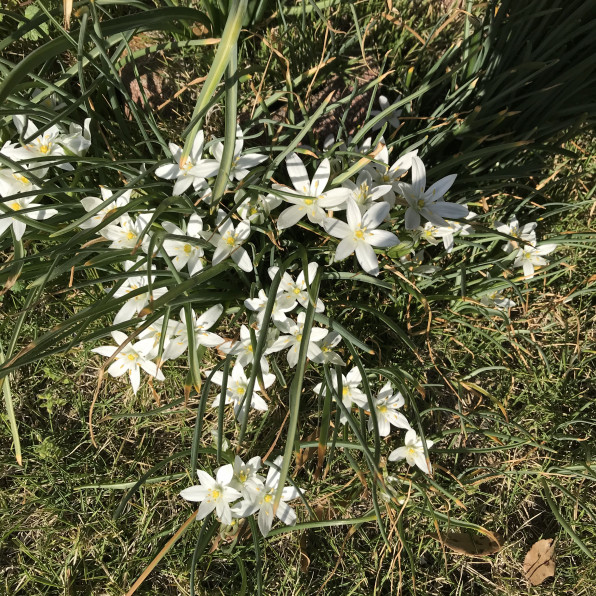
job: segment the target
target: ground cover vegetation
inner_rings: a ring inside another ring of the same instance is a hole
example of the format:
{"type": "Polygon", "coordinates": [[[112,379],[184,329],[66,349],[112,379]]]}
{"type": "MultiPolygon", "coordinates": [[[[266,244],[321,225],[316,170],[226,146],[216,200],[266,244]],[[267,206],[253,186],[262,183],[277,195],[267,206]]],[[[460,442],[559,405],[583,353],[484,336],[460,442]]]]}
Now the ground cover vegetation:
{"type": "Polygon", "coordinates": [[[596,590],[593,446],[594,396],[594,140],[594,11],[583,1],[474,2],[212,1],[9,3],[0,10],[0,120],[1,379],[2,383],[0,501],[0,565],[2,588],[7,594],[590,594],[596,590]],[[539,539],[554,539],[554,570],[539,580],[524,556],[539,539]]]}

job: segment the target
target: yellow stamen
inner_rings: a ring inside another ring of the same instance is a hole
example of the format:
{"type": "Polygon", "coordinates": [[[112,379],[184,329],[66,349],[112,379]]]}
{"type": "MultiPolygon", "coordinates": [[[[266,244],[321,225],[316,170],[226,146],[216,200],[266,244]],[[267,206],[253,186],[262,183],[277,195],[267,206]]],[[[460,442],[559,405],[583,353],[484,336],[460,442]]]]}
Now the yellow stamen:
{"type": "Polygon", "coordinates": [[[183,248],[183,249],[186,254],[190,254],[192,250],[192,246],[189,244],[185,244],[183,248]]]}

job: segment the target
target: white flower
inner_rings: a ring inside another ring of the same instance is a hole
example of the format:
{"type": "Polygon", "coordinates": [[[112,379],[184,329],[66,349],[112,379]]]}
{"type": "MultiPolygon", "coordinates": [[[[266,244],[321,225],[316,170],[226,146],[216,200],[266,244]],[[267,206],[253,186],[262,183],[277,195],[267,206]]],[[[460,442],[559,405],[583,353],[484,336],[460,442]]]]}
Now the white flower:
{"type": "Polygon", "coordinates": [[[0,211],[0,236],[11,226],[13,227],[14,237],[18,242],[23,236],[27,225],[26,221],[22,221],[18,218],[7,216],[2,217],[2,211],[9,214],[12,212],[19,212],[26,209],[38,208],[21,216],[25,219],[30,218],[36,220],[44,220],[55,215],[59,212],[54,209],[48,209],[42,205],[31,202],[36,198],[31,196],[20,198],[18,196],[1,204],[0,211]]]}
{"type": "MultiPolygon", "coordinates": [[[[243,133],[239,126],[237,126],[236,133],[236,139],[234,149],[234,153],[230,173],[230,178],[234,178],[238,180],[242,180],[249,174],[249,170],[255,167],[267,159],[266,155],[255,153],[249,153],[241,156],[244,140],[243,133]]],[[[211,148],[211,153],[220,165],[222,159],[224,147],[222,143],[218,141],[211,148]]]]}
{"type": "MultiPolygon", "coordinates": [[[[54,156],[59,157],[63,157],[65,153],[63,148],[59,142],[61,131],[56,125],[52,126],[42,134],[37,134],[38,128],[27,117],[20,115],[13,115],[13,121],[20,135],[25,139],[33,137],[26,145],[12,144],[11,145],[5,144],[2,151],[10,158],[18,161],[22,160],[27,161],[38,158],[54,156]]],[[[73,170],[73,167],[67,163],[55,164],[65,170],[73,170]]],[[[52,164],[46,162],[43,166],[48,166],[52,164]]]]}
{"type": "Polygon", "coordinates": [[[204,518],[214,510],[220,522],[225,525],[230,525],[232,522],[232,514],[229,504],[242,496],[240,492],[230,486],[234,472],[232,464],[228,464],[219,468],[216,472],[215,479],[205,472],[198,470],[197,474],[199,478],[200,484],[185,489],[180,492],[180,496],[189,501],[196,502],[201,502],[196,519],[200,520],[204,518]]]}
{"type": "Polygon", "coordinates": [[[359,174],[355,183],[348,180],[344,183],[344,187],[351,191],[351,197],[357,204],[363,213],[374,204],[375,201],[384,197],[392,191],[392,184],[384,184],[378,185],[372,180],[372,176],[370,172],[366,170],[362,170],[359,174]]]}
{"type": "MultiPolygon", "coordinates": [[[[245,367],[254,362],[254,354],[249,329],[243,324],[240,329],[240,340],[232,343],[231,342],[227,342],[218,348],[224,353],[236,356],[236,362],[243,367],[245,367]]],[[[260,360],[261,370],[264,376],[269,373],[269,365],[265,356],[263,355],[260,360]]],[[[260,329],[258,333],[262,332],[260,329]]]]}
{"type": "Polygon", "coordinates": [[[395,235],[388,231],[376,229],[383,221],[388,214],[390,209],[389,204],[384,202],[375,204],[363,215],[358,206],[351,198],[347,200],[347,224],[336,219],[328,218],[323,222],[324,227],[327,232],[341,240],[336,250],[334,261],[341,261],[355,252],[357,259],[364,271],[375,276],[379,274],[378,261],[373,246],[387,248],[399,244],[399,239],[395,235]]]}
{"type": "MultiPolygon", "coordinates": [[[[256,199],[248,197],[243,200],[238,207],[237,213],[240,218],[251,223],[262,224],[272,211],[283,202],[280,198],[270,193],[266,195],[259,194],[256,199]]],[[[238,200],[239,193],[238,193],[235,200],[238,200]]]]}
{"type": "MultiPolygon", "coordinates": [[[[292,367],[296,366],[304,331],[305,311],[298,314],[296,323],[292,324],[289,320],[277,326],[287,335],[282,335],[267,349],[266,353],[271,353],[283,350],[288,348],[287,358],[288,364],[292,367]]],[[[329,330],[317,327],[312,327],[310,335],[307,350],[307,357],[311,360],[321,353],[321,349],[316,343],[324,338],[327,334],[329,330]]]]}
{"type": "MultiPolygon", "coordinates": [[[[207,331],[216,323],[223,311],[223,306],[219,304],[210,308],[197,318],[196,313],[192,310],[192,322],[191,327],[194,331],[196,344],[208,347],[214,347],[222,344],[225,340],[217,334],[207,331]]],[[[174,330],[172,338],[163,354],[163,360],[176,359],[185,352],[188,347],[188,327],[186,319],[186,314],[184,308],[180,311],[180,321],[174,330]]]]}
{"type": "MultiPolygon", "coordinates": [[[[348,412],[354,404],[362,408],[366,407],[368,403],[366,395],[359,387],[362,380],[359,368],[353,367],[346,376],[342,375],[342,402],[348,412]]],[[[333,389],[338,393],[338,385],[336,376],[332,376],[333,389]]],[[[347,421],[347,415],[342,411],[340,418],[340,423],[344,425],[347,421]]],[[[316,394],[320,393],[323,384],[319,383],[312,389],[316,394]]],[[[335,395],[332,396],[335,400],[335,395]]]]}
{"type": "MultiPolygon", "coordinates": [[[[151,293],[148,291],[133,296],[122,305],[114,320],[114,325],[122,322],[131,320],[133,316],[142,311],[144,307],[157,298],[164,295],[167,291],[167,288],[154,288],[151,293]]],[[[121,286],[114,292],[114,298],[119,298],[125,296],[134,291],[144,288],[148,290],[149,280],[146,275],[134,275],[127,278],[121,286]]],[[[154,283],[156,277],[152,276],[151,283],[154,283]]]]}
{"type": "MultiPolygon", "coordinates": [[[[403,111],[401,110],[394,110],[390,115],[386,116],[373,126],[372,130],[374,131],[380,129],[386,122],[396,129],[400,126],[399,117],[403,111]]],[[[390,104],[388,98],[383,95],[380,95],[378,100],[379,102],[380,110],[371,110],[371,117],[375,117],[384,111],[392,105],[396,105],[397,102],[393,104],[390,104]]],[[[399,96],[398,101],[402,98],[399,96]]]]}
{"type": "MultiPolygon", "coordinates": [[[[108,368],[107,372],[114,377],[118,377],[128,373],[133,391],[136,395],[140,385],[140,370],[141,368],[149,374],[159,380],[164,380],[163,374],[151,360],[156,354],[153,339],[149,338],[136,342],[135,344],[129,343],[119,352],[112,363],[108,368]]],[[[122,343],[127,340],[127,336],[123,333],[119,331],[113,331],[111,334],[118,346],[102,346],[94,349],[91,351],[107,357],[111,357],[122,343]]]]}
{"type": "MultiPolygon", "coordinates": [[[[520,227],[517,217],[511,216],[507,224],[497,221],[495,224],[496,229],[501,233],[515,238],[519,240],[523,243],[534,245],[536,244],[536,235],[535,230],[537,226],[537,222],[531,222],[520,227]]],[[[501,247],[509,255],[513,250],[519,246],[518,242],[509,240],[509,241],[501,247]]]]}
{"type": "Polygon", "coordinates": [[[192,184],[195,191],[199,191],[207,187],[206,178],[213,176],[218,172],[220,166],[217,161],[208,159],[203,159],[202,154],[204,142],[204,134],[202,130],[197,133],[192,148],[189,155],[184,164],[179,164],[182,153],[182,148],[174,143],[169,143],[169,147],[172,154],[173,163],[163,165],[157,168],[155,172],[156,176],[169,180],[176,180],[173,191],[174,196],[182,195],[192,184]]]}
{"type": "Polygon", "coordinates": [[[165,349],[169,343],[177,327],[178,323],[179,322],[169,318],[165,326],[165,333],[164,330],[164,317],[160,317],[139,334],[139,339],[153,339],[153,348],[157,353],[162,338],[165,334],[163,348],[165,349]]]}
{"type": "Polygon", "coordinates": [[[245,465],[240,457],[236,454],[233,466],[233,477],[229,485],[240,492],[243,498],[253,503],[258,499],[259,495],[264,488],[264,478],[257,473],[262,465],[260,456],[253,457],[245,465]]]}
{"type": "MultiPolygon", "coordinates": [[[[242,366],[236,362],[230,375],[228,376],[225,400],[225,404],[233,404],[235,415],[240,421],[245,417],[250,407],[260,411],[266,411],[268,407],[264,399],[259,395],[259,391],[256,384],[249,402],[249,396],[247,396],[248,379],[242,366]]],[[[223,381],[223,371],[217,371],[212,378],[212,382],[221,386],[223,381]]],[[[275,375],[263,375],[263,380],[266,390],[275,380],[275,375]]],[[[217,395],[212,404],[214,408],[219,406],[221,398],[221,393],[217,395]]]]}
{"type": "MultiPolygon", "coordinates": [[[[407,431],[405,438],[405,445],[396,449],[390,453],[388,457],[389,461],[397,461],[405,459],[410,466],[416,465],[422,471],[427,474],[431,474],[431,468],[426,459],[422,438],[418,437],[415,431],[411,429],[407,431]]],[[[426,444],[427,450],[431,448],[434,443],[427,439],[426,444]]]]}
{"type": "Polygon", "coordinates": [[[285,186],[275,185],[273,187],[291,194],[285,194],[282,199],[293,204],[280,214],[277,224],[280,230],[291,227],[306,215],[311,222],[320,223],[326,216],[325,209],[337,208],[344,203],[351,192],[345,188],[338,188],[325,191],[330,175],[330,164],[328,159],[323,159],[315,173],[311,183],[306,170],[299,156],[293,153],[286,158],[287,170],[293,185],[294,189],[285,186]],[[293,197],[292,194],[300,195],[293,197]]]}
{"type": "Polygon", "coordinates": [[[417,149],[405,154],[396,160],[393,165],[389,166],[389,154],[386,145],[383,145],[382,149],[377,155],[374,161],[367,165],[367,169],[372,175],[374,184],[391,185],[391,188],[383,198],[386,201],[394,208],[396,196],[395,192],[398,190],[398,183],[402,176],[411,168],[412,162],[412,158],[417,155],[417,149]]]}
{"type": "MultiPolygon", "coordinates": [[[[310,301],[304,271],[301,271],[295,282],[287,272],[282,275],[277,295],[277,300],[287,300],[287,302],[296,301],[306,309],[310,301]]],[[[312,283],[316,275],[318,264],[313,262],[308,264],[307,270],[309,283],[312,283]]],[[[323,312],[325,308],[322,300],[318,297],[314,312],[323,312]]],[[[273,280],[279,269],[278,267],[270,267],[268,270],[269,277],[273,280]]]]}
{"type": "Polygon", "coordinates": [[[212,265],[216,265],[229,257],[244,271],[249,272],[253,271],[253,265],[249,256],[245,249],[240,246],[250,237],[250,223],[241,220],[235,228],[230,218],[224,220],[226,214],[219,209],[217,219],[217,228],[218,232],[203,232],[202,235],[206,240],[216,247],[212,261],[212,265]]]}
{"type": "MultiPolygon", "coordinates": [[[[204,252],[202,247],[184,240],[176,240],[172,238],[166,238],[163,243],[163,248],[168,256],[170,257],[175,268],[179,271],[186,265],[191,277],[203,269],[202,259],[204,252]]],[[[193,213],[190,217],[187,226],[186,233],[171,222],[164,221],[161,226],[170,234],[202,240],[203,223],[201,217],[197,214],[193,213]]]]}
{"type": "Polygon", "coordinates": [[[480,302],[485,305],[499,310],[503,310],[508,308],[512,308],[516,306],[516,303],[512,300],[504,296],[503,295],[503,289],[496,289],[484,294],[480,297],[480,302]]]}
{"type": "MultiPolygon", "coordinates": [[[[117,209],[128,205],[131,197],[132,189],[126,191],[113,201],[108,201],[113,195],[112,191],[104,187],[100,187],[102,199],[95,197],[85,197],[81,199],[81,203],[85,210],[88,212],[105,203],[104,207],[94,215],[80,224],[79,227],[82,229],[88,229],[93,228],[101,224],[104,219],[117,209]]],[[[117,226],[119,220],[114,220],[111,225],[117,226]]]]}
{"type": "Polygon", "coordinates": [[[446,226],[445,218],[455,219],[464,218],[468,215],[468,207],[455,203],[448,203],[442,200],[443,196],[454,183],[457,175],[449,175],[434,183],[429,189],[425,191],[426,181],[426,173],[424,164],[420,158],[412,156],[412,185],[402,182],[397,183],[398,190],[406,200],[409,206],[405,214],[405,221],[406,229],[413,230],[419,227],[421,215],[426,219],[437,226],[446,226]]]}
{"type": "Polygon", "coordinates": [[[514,267],[523,267],[524,275],[527,279],[534,277],[535,267],[548,266],[548,261],[542,257],[543,255],[547,255],[553,252],[557,246],[556,244],[544,244],[537,247],[536,246],[528,245],[519,248],[517,255],[513,264],[514,267]]]}
{"type": "Polygon", "coordinates": [[[296,515],[292,508],[288,506],[286,502],[298,498],[300,494],[297,489],[291,486],[284,487],[274,516],[273,507],[275,499],[275,495],[279,484],[280,474],[279,468],[283,460],[282,456],[278,456],[269,471],[264,488],[259,491],[257,498],[254,503],[247,500],[234,507],[234,514],[238,517],[246,517],[258,511],[258,525],[263,536],[267,536],[271,528],[274,517],[279,518],[286,525],[294,525],[296,522],[296,515]]]}
{"type": "MultiPolygon", "coordinates": [[[[404,405],[404,399],[400,392],[394,393],[390,383],[386,383],[382,388],[374,400],[374,404],[379,433],[380,436],[386,436],[390,434],[390,425],[407,430],[411,429],[410,425],[404,415],[396,411],[404,405]]],[[[374,427],[373,419],[371,414],[368,424],[368,430],[372,431],[374,427]]]]}
{"type": "MultiPolygon", "coordinates": [[[[100,230],[100,234],[107,239],[112,241],[110,248],[120,249],[127,248],[133,249],[138,246],[141,235],[150,222],[151,214],[138,214],[134,221],[128,214],[123,214],[117,221],[109,224],[100,230]]],[[[148,235],[147,233],[143,240],[143,247],[146,247],[148,235]]]]}
{"type": "Polygon", "coordinates": [[[321,351],[319,354],[312,358],[312,361],[316,363],[327,363],[335,365],[345,366],[345,362],[341,358],[338,353],[333,351],[333,348],[339,344],[342,338],[339,333],[333,331],[330,332],[321,340],[317,344],[321,351]]]}
{"type": "Polygon", "coordinates": [[[72,122],[69,126],[69,133],[60,136],[58,139],[59,144],[69,152],[77,156],[81,156],[85,155],[91,145],[90,124],[91,118],[85,119],[82,127],[78,124],[72,122]]]}
{"type": "MultiPolygon", "coordinates": [[[[293,298],[286,295],[282,296],[277,295],[275,299],[271,315],[272,321],[277,324],[284,323],[287,319],[286,313],[291,311],[296,307],[297,301],[293,298]]],[[[255,320],[259,328],[262,326],[265,312],[269,299],[264,290],[259,290],[258,298],[249,298],[244,301],[245,306],[250,310],[257,313],[255,320]]]]}

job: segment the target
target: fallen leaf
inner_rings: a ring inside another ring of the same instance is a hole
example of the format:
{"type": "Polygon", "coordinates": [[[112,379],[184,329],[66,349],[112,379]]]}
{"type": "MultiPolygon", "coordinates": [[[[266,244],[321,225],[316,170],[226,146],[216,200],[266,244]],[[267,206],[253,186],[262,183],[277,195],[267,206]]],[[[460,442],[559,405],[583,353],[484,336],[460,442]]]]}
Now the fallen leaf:
{"type": "Polygon", "coordinates": [[[465,532],[452,532],[440,534],[432,534],[431,536],[439,541],[447,548],[459,554],[475,556],[483,556],[492,554],[497,552],[503,547],[500,538],[492,532],[486,531],[486,535],[477,535],[465,532]]]}
{"type": "Polygon", "coordinates": [[[523,568],[525,577],[532,585],[536,586],[542,584],[546,579],[555,575],[555,569],[554,548],[553,539],[543,539],[536,542],[527,553],[524,562],[523,568]]]}

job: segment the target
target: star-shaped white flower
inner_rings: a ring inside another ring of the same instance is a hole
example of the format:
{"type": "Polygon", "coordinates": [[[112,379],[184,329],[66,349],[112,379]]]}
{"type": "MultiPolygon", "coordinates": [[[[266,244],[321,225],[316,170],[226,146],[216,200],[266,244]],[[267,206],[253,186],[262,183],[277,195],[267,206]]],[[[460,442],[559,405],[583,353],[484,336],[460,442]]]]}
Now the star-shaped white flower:
{"type": "Polygon", "coordinates": [[[337,346],[341,341],[341,335],[335,331],[331,331],[324,338],[317,343],[321,351],[321,353],[316,356],[311,360],[316,363],[327,363],[335,365],[345,366],[345,363],[337,352],[333,351],[333,348],[337,346]]]}
{"type": "MultiPolygon", "coordinates": [[[[296,307],[297,303],[296,299],[286,295],[278,295],[275,299],[271,315],[271,319],[275,324],[284,323],[287,319],[286,313],[291,311],[296,307]]],[[[249,298],[244,301],[245,306],[250,310],[256,313],[256,317],[253,318],[259,328],[262,326],[265,312],[269,299],[264,290],[259,290],[257,298],[249,298]]]]}
{"type": "Polygon", "coordinates": [[[217,517],[222,524],[229,525],[232,523],[232,513],[230,509],[230,504],[238,499],[242,496],[240,492],[230,486],[234,472],[232,464],[221,466],[216,472],[215,479],[206,472],[200,470],[196,471],[199,478],[200,484],[185,489],[180,492],[180,496],[189,501],[194,502],[201,502],[196,519],[201,520],[215,510],[217,517]]]}
{"type": "MultiPolygon", "coordinates": [[[[87,229],[94,228],[102,223],[104,219],[116,210],[127,205],[131,200],[132,189],[126,191],[113,201],[108,200],[115,194],[110,190],[100,186],[101,199],[89,196],[81,199],[81,203],[85,210],[88,212],[105,203],[104,207],[94,215],[80,224],[79,227],[82,229],[87,229]]],[[[119,220],[115,220],[110,224],[118,227],[119,220]]]]}
{"type": "MultiPolygon", "coordinates": [[[[23,210],[28,209],[36,208],[35,210],[21,215],[25,220],[28,218],[36,220],[42,220],[47,219],[57,214],[58,210],[46,208],[42,205],[32,202],[36,196],[29,196],[21,198],[17,196],[1,204],[0,209],[0,216],[2,216],[2,212],[9,214],[13,212],[17,213],[23,210]]],[[[18,242],[23,236],[27,225],[26,221],[22,221],[18,218],[4,215],[6,216],[0,218],[0,237],[11,225],[14,232],[14,237],[18,242]]]]}
{"type": "MultiPolygon", "coordinates": [[[[537,222],[531,222],[520,226],[516,217],[512,216],[506,224],[498,221],[494,223],[497,231],[512,237],[524,243],[534,245],[536,244],[536,235],[535,230],[537,226],[537,222]]],[[[501,247],[509,255],[514,249],[519,247],[520,242],[510,240],[501,247]]]]}
{"type": "MultiPolygon", "coordinates": [[[[394,450],[388,456],[389,461],[397,461],[405,459],[410,466],[416,465],[422,471],[427,474],[431,474],[431,468],[426,459],[422,438],[418,437],[415,430],[411,429],[407,431],[405,438],[405,445],[394,450]]],[[[427,439],[426,444],[427,450],[431,448],[434,442],[427,439]]]]}
{"type": "MultiPolygon", "coordinates": [[[[244,368],[254,362],[254,352],[249,329],[243,324],[240,329],[240,339],[234,342],[228,341],[218,348],[224,353],[236,356],[236,362],[244,368]]],[[[265,356],[263,355],[260,360],[260,364],[263,375],[269,374],[269,365],[265,356]]],[[[262,330],[257,330],[257,340],[262,330]]]]}
{"type": "Polygon", "coordinates": [[[535,268],[548,265],[548,261],[542,257],[551,253],[556,249],[557,245],[552,243],[538,246],[527,245],[519,248],[513,266],[523,268],[524,276],[529,279],[533,277],[535,272],[535,268]]]}
{"type": "Polygon", "coordinates": [[[373,205],[375,201],[385,197],[392,191],[392,184],[378,184],[373,181],[371,173],[365,169],[358,174],[356,183],[349,181],[344,182],[344,187],[351,191],[351,197],[357,204],[363,213],[373,205]]]}
{"type": "MultiPolygon", "coordinates": [[[[305,272],[301,271],[294,282],[293,278],[286,272],[282,275],[277,295],[277,300],[287,300],[289,304],[292,301],[296,301],[306,309],[310,301],[306,279],[305,272]]],[[[312,283],[316,275],[318,264],[313,262],[308,264],[307,270],[309,283],[312,283]]],[[[325,308],[322,300],[318,297],[314,312],[323,312],[325,308]]],[[[269,276],[273,280],[279,269],[275,266],[268,269],[269,276]]]]}
{"type": "Polygon", "coordinates": [[[219,209],[217,219],[217,232],[213,231],[202,232],[203,237],[209,242],[216,247],[212,261],[212,265],[216,265],[229,257],[244,271],[249,272],[253,271],[253,264],[248,254],[242,245],[249,238],[251,230],[249,222],[241,221],[235,228],[230,218],[226,219],[225,213],[219,209]]]}
{"type": "MultiPolygon", "coordinates": [[[[228,377],[225,400],[225,404],[233,404],[235,415],[239,420],[243,420],[250,408],[265,412],[268,408],[266,401],[259,394],[259,390],[256,383],[251,397],[247,395],[247,389],[249,381],[242,367],[237,361],[228,377]]],[[[217,371],[212,378],[212,382],[221,386],[223,381],[223,371],[217,371]]],[[[264,389],[268,388],[275,380],[275,375],[263,375],[264,389]]],[[[219,406],[221,398],[221,393],[217,395],[212,404],[214,408],[219,406]]]]}
{"type": "MultiPolygon", "coordinates": [[[[285,335],[281,335],[267,350],[266,353],[272,353],[288,349],[287,356],[288,365],[293,368],[297,363],[304,332],[305,312],[298,313],[296,324],[289,320],[277,325],[285,335]]],[[[327,335],[329,330],[317,327],[311,329],[307,351],[307,357],[311,360],[321,353],[321,348],[316,344],[327,335]]]]}
{"type": "MultiPolygon", "coordinates": [[[[192,311],[192,328],[195,334],[195,341],[197,345],[202,345],[208,347],[213,347],[221,345],[225,340],[217,334],[207,331],[217,322],[223,311],[223,307],[220,303],[210,308],[198,317],[194,311],[192,311]]],[[[186,313],[183,307],[180,312],[180,321],[174,330],[171,340],[164,351],[163,360],[175,359],[182,355],[188,347],[188,327],[186,319],[186,313]]]]}
{"type": "Polygon", "coordinates": [[[388,215],[390,208],[389,204],[385,202],[375,204],[363,214],[354,200],[350,198],[347,202],[347,223],[328,217],[323,223],[325,230],[330,234],[341,239],[334,257],[335,261],[343,260],[355,252],[357,259],[364,271],[375,276],[379,273],[379,262],[372,246],[386,248],[399,244],[399,239],[392,232],[377,229],[388,215]]]}
{"type": "Polygon", "coordinates": [[[426,190],[426,172],[424,164],[420,158],[412,156],[412,184],[401,182],[397,183],[397,188],[399,192],[406,200],[409,205],[405,214],[405,224],[407,230],[414,230],[420,226],[420,220],[421,216],[437,226],[447,226],[445,218],[456,219],[465,218],[468,214],[468,209],[463,205],[445,202],[442,198],[453,184],[456,178],[456,174],[447,176],[434,183],[431,187],[426,190]]]}
{"type": "Polygon", "coordinates": [[[233,477],[230,483],[231,487],[237,490],[242,494],[243,498],[253,503],[258,499],[259,495],[264,490],[264,478],[257,473],[262,465],[261,458],[258,456],[252,458],[245,464],[240,457],[236,454],[233,466],[233,477]]]}
{"type": "Polygon", "coordinates": [[[405,154],[399,158],[389,167],[389,153],[386,145],[384,145],[371,163],[367,165],[366,169],[371,173],[373,182],[378,185],[391,185],[391,188],[382,199],[389,203],[393,209],[395,204],[396,192],[398,189],[398,183],[404,174],[411,168],[412,162],[412,158],[417,155],[417,149],[405,154]]]}
{"type": "MultiPolygon", "coordinates": [[[[163,248],[168,256],[170,257],[175,268],[179,271],[186,265],[191,277],[203,269],[203,265],[201,259],[204,254],[203,248],[197,244],[191,243],[185,240],[177,240],[173,238],[166,238],[163,243],[163,248]]],[[[186,233],[173,223],[166,221],[162,222],[162,226],[169,234],[202,240],[203,225],[201,217],[197,214],[193,213],[190,217],[186,229],[186,233]]]]}
{"type": "MultiPolygon", "coordinates": [[[[404,415],[396,411],[404,405],[404,399],[400,392],[394,393],[390,383],[386,383],[379,392],[376,398],[374,398],[374,404],[378,427],[379,435],[384,436],[390,435],[390,425],[407,430],[411,429],[410,425],[404,415]]],[[[374,430],[374,423],[371,415],[368,424],[368,431],[374,430]]]]}
{"type": "MultiPolygon", "coordinates": [[[[167,292],[167,288],[152,288],[152,292],[149,292],[149,279],[147,275],[135,274],[126,279],[122,285],[115,291],[114,298],[120,298],[127,295],[136,290],[147,288],[146,292],[140,293],[133,296],[122,305],[114,320],[114,324],[131,320],[136,314],[141,312],[147,305],[167,292]]],[[[151,283],[155,283],[155,277],[151,275],[151,283]]],[[[127,262],[129,269],[132,262],[127,262]]]]}
{"type": "Polygon", "coordinates": [[[329,159],[323,159],[313,177],[311,182],[305,167],[299,156],[293,153],[285,159],[287,170],[293,185],[294,189],[285,186],[275,185],[273,187],[284,191],[283,200],[293,204],[279,215],[277,225],[280,230],[288,228],[294,225],[306,215],[311,222],[320,223],[326,216],[325,210],[339,208],[351,193],[347,188],[338,188],[325,191],[331,172],[329,159]]]}
{"type": "MultiPolygon", "coordinates": [[[[62,158],[65,154],[64,150],[60,143],[61,132],[58,126],[54,125],[41,134],[37,134],[39,129],[27,117],[20,115],[13,115],[13,121],[20,135],[25,139],[32,138],[24,145],[17,144],[5,145],[2,151],[9,157],[17,161],[28,161],[32,159],[43,158],[53,156],[62,158]]],[[[65,170],[73,170],[73,167],[67,163],[55,164],[65,170]]],[[[54,165],[46,162],[44,166],[54,165]]]]}
{"type": "MultiPolygon", "coordinates": [[[[250,170],[263,162],[267,159],[266,155],[255,153],[248,153],[242,156],[242,151],[244,143],[244,138],[243,131],[237,125],[236,134],[236,139],[234,149],[234,153],[230,173],[230,178],[238,180],[242,180],[248,175],[250,170]]],[[[224,147],[222,143],[218,141],[211,148],[211,152],[219,164],[221,163],[224,147]]]]}
{"type": "MultiPolygon", "coordinates": [[[[152,338],[147,338],[134,343],[127,344],[117,355],[114,360],[108,368],[107,373],[114,377],[118,377],[128,373],[130,382],[134,393],[136,394],[140,386],[140,370],[141,368],[153,377],[159,380],[164,380],[163,374],[151,360],[155,356],[157,351],[154,347],[154,342],[152,338]]],[[[127,340],[127,335],[119,331],[114,331],[110,334],[118,346],[101,346],[91,351],[106,357],[111,357],[122,343],[127,340]]]]}
{"type": "MultiPolygon", "coordinates": [[[[109,248],[121,249],[125,248],[134,249],[139,245],[139,241],[143,232],[150,222],[151,214],[139,213],[134,220],[128,214],[123,214],[117,221],[109,224],[100,230],[100,234],[107,239],[112,241],[109,248]]],[[[149,236],[147,232],[143,238],[142,247],[146,248],[149,236]]]]}
{"type": "MultiPolygon", "coordinates": [[[[354,404],[361,408],[366,407],[368,403],[366,395],[359,387],[362,381],[362,377],[358,368],[353,367],[346,376],[342,375],[342,387],[341,398],[344,406],[349,411],[354,404]]],[[[338,392],[338,385],[336,376],[332,376],[333,389],[338,392]]],[[[322,383],[318,383],[312,390],[318,395],[322,388],[322,383]]],[[[344,425],[347,421],[347,416],[342,412],[340,416],[340,423],[344,425]]],[[[335,400],[335,395],[332,396],[335,400]]]]}
{"type": "Polygon", "coordinates": [[[157,168],[155,172],[156,176],[169,180],[176,180],[173,191],[174,196],[182,195],[192,184],[195,191],[200,191],[207,188],[206,178],[213,176],[218,172],[220,165],[216,160],[206,159],[202,159],[202,154],[204,142],[204,134],[202,130],[197,133],[192,148],[188,157],[184,164],[180,164],[180,159],[183,151],[181,147],[173,143],[169,143],[169,147],[172,154],[173,163],[166,164],[157,168]]]}
{"type": "Polygon", "coordinates": [[[301,496],[298,490],[291,486],[284,486],[275,516],[273,508],[275,496],[279,484],[280,474],[279,468],[283,460],[282,456],[278,456],[269,471],[264,488],[260,490],[256,499],[254,502],[246,500],[234,507],[234,515],[238,517],[246,517],[258,511],[258,522],[259,528],[264,537],[270,532],[274,517],[279,519],[286,525],[294,525],[296,522],[296,515],[294,511],[286,502],[301,496]]]}

